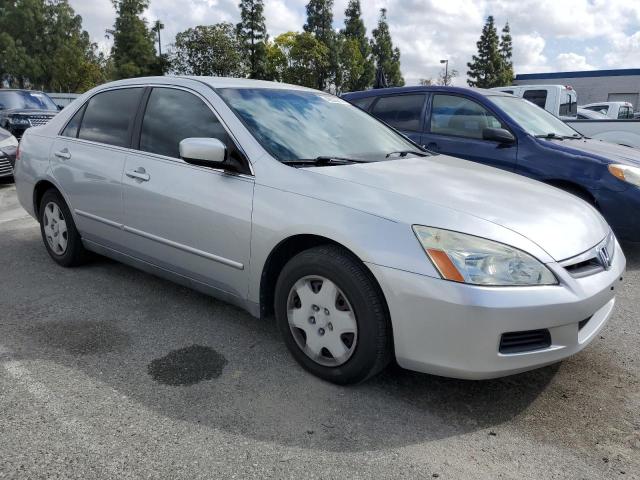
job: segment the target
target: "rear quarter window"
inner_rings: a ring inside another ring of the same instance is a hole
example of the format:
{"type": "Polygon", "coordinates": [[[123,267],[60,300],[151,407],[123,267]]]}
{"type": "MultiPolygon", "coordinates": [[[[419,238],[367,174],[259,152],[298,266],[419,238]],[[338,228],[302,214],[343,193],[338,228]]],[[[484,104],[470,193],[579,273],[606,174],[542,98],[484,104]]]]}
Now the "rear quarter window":
{"type": "Polygon", "coordinates": [[[371,105],[376,98],[377,97],[367,97],[363,98],[360,98],[352,100],[348,100],[349,102],[363,110],[368,111],[371,105]]]}
{"type": "Polygon", "coordinates": [[[371,113],[379,119],[400,130],[420,131],[422,123],[422,112],[426,96],[423,94],[412,94],[406,95],[388,96],[379,98],[372,110],[371,113]]]}

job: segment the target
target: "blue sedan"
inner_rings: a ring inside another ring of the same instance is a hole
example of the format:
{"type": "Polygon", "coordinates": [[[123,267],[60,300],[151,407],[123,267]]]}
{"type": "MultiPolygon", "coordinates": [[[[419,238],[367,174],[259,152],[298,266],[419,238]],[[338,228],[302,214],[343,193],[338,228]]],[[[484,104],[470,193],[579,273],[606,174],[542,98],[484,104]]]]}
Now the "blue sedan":
{"type": "Polygon", "coordinates": [[[640,241],[640,150],[586,138],[549,113],[533,104],[508,94],[488,90],[454,87],[423,87],[417,86],[374,90],[344,94],[343,98],[381,119],[427,149],[481,163],[517,173],[539,180],[577,195],[598,209],[614,229],[618,237],[631,241],[640,241]]]}

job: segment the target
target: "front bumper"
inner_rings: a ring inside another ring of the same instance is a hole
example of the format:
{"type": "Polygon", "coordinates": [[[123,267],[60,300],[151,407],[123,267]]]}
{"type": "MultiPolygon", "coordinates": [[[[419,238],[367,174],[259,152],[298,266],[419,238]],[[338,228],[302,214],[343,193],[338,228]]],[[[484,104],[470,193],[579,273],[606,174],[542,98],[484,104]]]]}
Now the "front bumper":
{"type": "Polygon", "coordinates": [[[3,147],[0,151],[0,178],[13,176],[13,170],[15,166],[16,151],[15,147],[3,147]]]}
{"type": "Polygon", "coordinates": [[[518,373],[557,362],[583,349],[598,333],[611,316],[615,302],[615,291],[622,280],[627,261],[617,241],[611,269],[581,278],[574,278],[559,264],[548,264],[560,281],[560,285],[527,287],[486,287],[467,285],[415,274],[391,268],[368,264],[383,290],[391,313],[396,359],[400,366],[409,369],[443,376],[467,379],[488,379],[518,373]],[[550,347],[520,353],[500,354],[499,349],[502,333],[535,330],[548,328],[551,338],[550,347]],[[579,324],[586,319],[590,320],[579,329],[579,324]]]}

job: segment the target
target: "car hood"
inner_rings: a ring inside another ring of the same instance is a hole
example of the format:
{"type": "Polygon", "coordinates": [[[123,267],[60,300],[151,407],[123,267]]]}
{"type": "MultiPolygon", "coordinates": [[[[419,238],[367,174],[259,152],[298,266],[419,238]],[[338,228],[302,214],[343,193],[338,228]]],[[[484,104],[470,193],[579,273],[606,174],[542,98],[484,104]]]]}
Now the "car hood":
{"type": "Polygon", "coordinates": [[[29,116],[34,115],[40,115],[53,117],[57,115],[58,111],[50,110],[28,109],[8,109],[0,112],[6,116],[17,115],[29,116]]]}
{"type": "Polygon", "coordinates": [[[554,147],[572,154],[588,154],[597,156],[609,163],[619,163],[634,166],[640,166],[640,150],[638,149],[594,139],[584,138],[579,140],[570,140],[538,139],[539,141],[549,143],[554,145],[554,147]]]}
{"type": "MultiPolygon", "coordinates": [[[[311,168],[313,172],[374,189],[380,210],[372,213],[393,214],[413,224],[428,224],[429,209],[447,209],[452,217],[460,213],[499,225],[529,239],[558,261],[572,257],[589,249],[602,240],[611,229],[596,210],[581,199],[555,188],[521,176],[475,163],[443,155],[425,158],[411,158],[345,166],[311,168]],[[388,203],[383,205],[384,197],[379,195],[380,191],[389,193],[388,203]],[[409,202],[397,200],[399,196],[413,200],[409,202]],[[392,202],[397,203],[398,207],[394,212],[392,202]]],[[[365,209],[358,204],[357,198],[349,198],[353,207],[365,209]]],[[[460,231],[478,236],[477,232],[465,230],[462,225],[460,231]]]]}

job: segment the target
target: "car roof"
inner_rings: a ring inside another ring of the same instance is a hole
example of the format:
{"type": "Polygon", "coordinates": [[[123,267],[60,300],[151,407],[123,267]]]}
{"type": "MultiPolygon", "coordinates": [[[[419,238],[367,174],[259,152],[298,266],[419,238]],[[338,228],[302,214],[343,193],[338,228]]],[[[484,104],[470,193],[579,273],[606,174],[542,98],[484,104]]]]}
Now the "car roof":
{"type": "Polygon", "coordinates": [[[455,93],[466,94],[475,97],[498,96],[511,96],[510,94],[496,90],[491,90],[478,88],[468,87],[438,86],[407,86],[403,87],[393,87],[354,92],[344,93],[343,98],[351,100],[362,98],[382,96],[387,95],[426,92],[455,93]]]}
{"type": "Polygon", "coordinates": [[[222,88],[245,88],[268,89],[278,89],[295,90],[317,92],[316,90],[301,86],[277,82],[239,78],[224,77],[202,76],[169,76],[142,77],[120,80],[99,86],[99,87],[133,85],[161,84],[186,85],[193,81],[206,84],[215,89],[222,88]]]}

